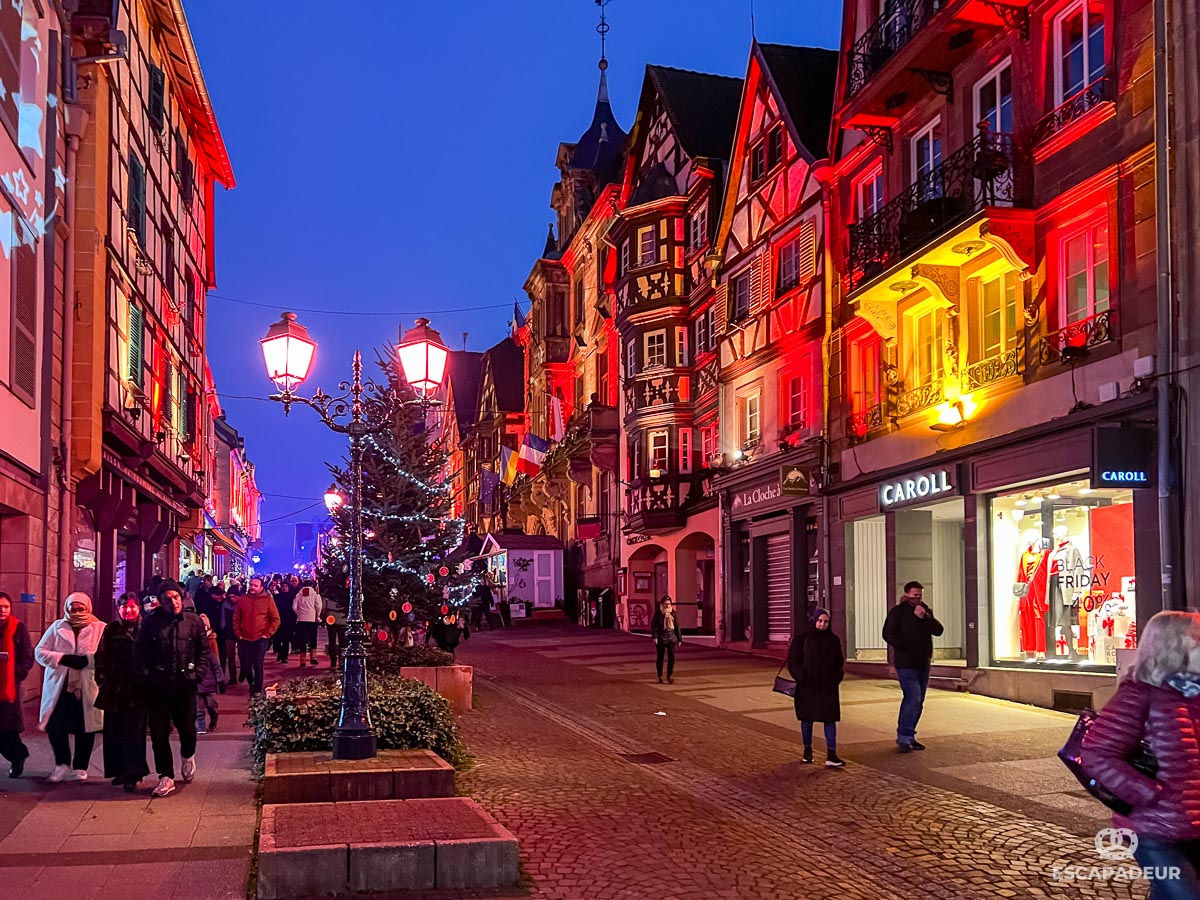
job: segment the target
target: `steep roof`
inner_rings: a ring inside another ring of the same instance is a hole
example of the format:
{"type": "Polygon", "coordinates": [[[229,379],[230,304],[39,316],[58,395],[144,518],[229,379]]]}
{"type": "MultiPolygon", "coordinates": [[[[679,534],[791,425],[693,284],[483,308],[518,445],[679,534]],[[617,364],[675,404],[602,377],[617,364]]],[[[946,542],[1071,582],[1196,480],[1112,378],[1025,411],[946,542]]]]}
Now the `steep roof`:
{"type": "Polygon", "coordinates": [[[683,149],[691,158],[729,159],[738,115],[743,83],[741,78],[709,74],[663,66],[647,65],[647,75],[661,98],[683,149]]]}
{"type": "Polygon", "coordinates": [[[618,124],[610,103],[606,77],[606,61],[602,61],[599,90],[591,124],[575,145],[570,157],[569,165],[573,168],[590,170],[596,173],[603,186],[617,170],[627,135],[618,124]]]}
{"type": "Polygon", "coordinates": [[[778,93],[801,142],[814,159],[823,159],[828,155],[830,122],[832,117],[838,60],[837,51],[820,48],[801,47],[773,44],[757,44],[758,48],[770,78],[778,93]]]}
{"type": "Polygon", "coordinates": [[[525,379],[523,350],[510,337],[506,337],[484,353],[485,378],[490,378],[494,386],[496,398],[501,412],[525,412],[525,379]]]}
{"type": "Polygon", "coordinates": [[[448,376],[453,402],[454,411],[460,438],[464,437],[471,424],[476,420],[478,414],[480,386],[484,353],[480,352],[462,351],[451,351],[448,355],[448,376]]]}

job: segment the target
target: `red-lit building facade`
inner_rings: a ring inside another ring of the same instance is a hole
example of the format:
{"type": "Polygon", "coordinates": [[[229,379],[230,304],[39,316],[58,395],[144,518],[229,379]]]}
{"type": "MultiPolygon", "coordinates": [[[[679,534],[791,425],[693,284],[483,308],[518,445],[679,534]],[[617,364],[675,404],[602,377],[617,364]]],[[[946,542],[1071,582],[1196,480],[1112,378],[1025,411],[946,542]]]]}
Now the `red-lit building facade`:
{"type": "Polygon", "coordinates": [[[71,476],[78,507],[71,526],[76,588],[94,595],[97,614],[107,619],[114,594],[141,588],[153,574],[177,575],[176,543],[181,527],[200,528],[205,482],[204,349],[205,289],[214,286],[213,195],[216,184],[232,188],[233,175],[181,4],[165,0],[83,0],[73,19],[73,56],[96,61],[80,68],[79,100],[89,115],[79,150],[74,265],[71,476]]]}
{"type": "Polygon", "coordinates": [[[629,629],[647,631],[658,599],[667,594],[674,598],[681,628],[691,633],[716,634],[717,622],[719,512],[712,486],[719,425],[719,386],[714,291],[709,262],[718,221],[741,90],[741,79],[648,65],[631,136],[618,216],[609,231],[615,323],[620,332],[624,378],[620,396],[623,433],[624,523],[620,552],[622,606],[629,629]]]}
{"type": "Polygon", "coordinates": [[[249,575],[253,570],[253,552],[261,547],[260,511],[262,498],[255,481],[255,469],[246,452],[244,439],[221,415],[212,424],[215,449],[214,481],[205,512],[214,520],[204,530],[207,539],[205,567],[203,571],[216,575],[249,575]]]}
{"type": "Polygon", "coordinates": [[[729,643],[785,647],[819,601],[821,516],[816,486],[823,455],[821,437],[824,416],[823,365],[825,322],[825,218],[822,200],[829,118],[838,59],[834,50],[753,43],[740,104],[715,252],[718,261],[714,330],[718,337],[721,410],[719,490],[722,506],[724,640],[729,643]]]}
{"type": "MultiPolygon", "coordinates": [[[[845,629],[848,660],[862,672],[885,672],[887,654],[880,633],[884,616],[909,580],[921,580],[946,633],[935,641],[935,674],[979,692],[1050,705],[1058,692],[1087,692],[1109,683],[1119,653],[1135,646],[1137,629],[1159,604],[1155,493],[1105,475],[1111,441],[1137,448],[1141,427],[1154,422],[1155,232],[1151,0],[1037,0],[1027,3],[974,0],[854,0],[845,5],[841,62],[830,141],[829,218],[832,310],[829,382],[831,593],[836,628],[845,629]]],[[[1153,470],[1144,445],[1123,469],[1153,470]]]]}
{"type": "Polygon", "coordinates": [[[441,476],[442,481],[450,491],[450,515],[463,518],[467,505],[466,474],[464,442],[475,422],[478,414],[480,379],[483,354],[469,351],[452,351],[448,354],[446,379],[442,396],[443,405],[432,435],[433,441],[445,451],[446,459],[441,476]]]}

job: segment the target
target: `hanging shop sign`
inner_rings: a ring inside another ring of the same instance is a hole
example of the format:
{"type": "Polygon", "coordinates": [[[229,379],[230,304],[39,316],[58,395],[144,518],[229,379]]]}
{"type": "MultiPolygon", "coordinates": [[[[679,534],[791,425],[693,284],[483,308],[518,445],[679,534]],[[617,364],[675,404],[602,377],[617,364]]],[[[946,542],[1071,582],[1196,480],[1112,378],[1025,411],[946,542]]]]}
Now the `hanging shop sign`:
{"type": "Polygon", "coordinates": [[[814,492],[812,473],[806,468],[796,465],[785,465],[781,467],[780,480],[781,487],[783,496],[811,496],[814,492]]]}
{"type": "Polygon", "coordinates": [[[1097,427],[1094,434],[1091,479],[1091,488],[1149,488],[1155,486],[1153,435],[1150,429],[1141,427],[1097,427]]]}
{"type": "Polygon", "coordinates": [[[889,510],[922,504],[959,493],[956,466],[941,466],[918,472],[884,482],[879,489],[879,505],[881,510],[889,510]]]}

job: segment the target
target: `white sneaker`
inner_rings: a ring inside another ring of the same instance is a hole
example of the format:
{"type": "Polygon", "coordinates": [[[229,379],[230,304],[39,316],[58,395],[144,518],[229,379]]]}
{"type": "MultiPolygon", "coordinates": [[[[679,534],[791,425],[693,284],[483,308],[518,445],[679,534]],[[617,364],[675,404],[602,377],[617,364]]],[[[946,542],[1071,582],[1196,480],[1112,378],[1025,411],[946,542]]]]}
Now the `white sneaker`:
{"type": "Polygon", "coordinates": [[[70,771],[68,775],[63,780],[70,782],[84,782],[88,780],[88,772],[85,770],[75,769],[70,771]]]}
{"type": "Polygon", "coordinates": [[[182,759],[181,772],[181,777],[184,782],[189,783],[194,780],[196,772],[196,765],[194,757],[182,759]]]}
{"type": "Polygon", "coordinates": [[[175,782],[170,778],[164,776],[160,778],[158,784],[152,791],[152,796],[157,797],[165,797],[175,791],[175,782]]]}
{"type": "Polygon", "coordinates": [[[71,771],[67,765],[56,765],[46,780],[50,783],[61,783],[71,771]]]}

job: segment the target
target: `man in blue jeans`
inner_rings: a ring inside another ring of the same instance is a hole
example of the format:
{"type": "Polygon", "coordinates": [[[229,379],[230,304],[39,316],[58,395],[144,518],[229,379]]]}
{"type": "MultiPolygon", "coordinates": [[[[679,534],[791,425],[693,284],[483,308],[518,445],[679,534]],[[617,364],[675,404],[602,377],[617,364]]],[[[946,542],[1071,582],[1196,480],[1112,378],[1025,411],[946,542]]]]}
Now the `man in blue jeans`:
{"type": "Polygon", "coordinates": [[[894,651],[893,661],[903,696],[898,717],[897,742],[900,752],[907,753],[913,750],[924,750],[925,746],[916,740],[916,730],[921,716],[928,683],[933,648],[932,638],[943,634],[944,628],[933,615],[932,611],[923,601],[923,584],[911,580],[904,587],[904,595],[889,611],[883,627],[883,639],[894,651]]]}

